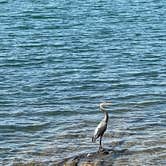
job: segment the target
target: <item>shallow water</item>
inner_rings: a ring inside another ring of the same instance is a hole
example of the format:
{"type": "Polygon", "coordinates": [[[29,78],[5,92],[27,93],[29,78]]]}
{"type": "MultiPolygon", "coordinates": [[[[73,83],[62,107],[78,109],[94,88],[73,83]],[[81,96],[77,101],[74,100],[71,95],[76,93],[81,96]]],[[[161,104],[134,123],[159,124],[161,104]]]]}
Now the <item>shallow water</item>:
{"type": "Polygon", "coordinates": [[[91,138],[94,129],[103,116],[99,111],[98,104],[103,101],[112,101],[113,105],[107,108],[109,112],[110,118],[108,129],[103,139],[105,147],[110,147],[116,149],[128,149],[132,155],[124,156],[117,156],[113,162],[114,165],[125,165],[129,164],[134,165],[140,164],[145,165],[166,165],[166,71],[166,59],[165,55],[166,51],[166,22],[165,11],[166,5],[164,0],[156,1],[151,0],[115,1],[108,1],[104,0],[100,1],[47,1],[42,0],[38,1],[24,1],[20,0],[14,1],[1,0],[0,21],[0,115],[0,164],[5,165],[21,162],[39,161],[43,162],[48,161],[57,161],[80,153],[96,151],[99,144],[91,144],[91,138]]]}

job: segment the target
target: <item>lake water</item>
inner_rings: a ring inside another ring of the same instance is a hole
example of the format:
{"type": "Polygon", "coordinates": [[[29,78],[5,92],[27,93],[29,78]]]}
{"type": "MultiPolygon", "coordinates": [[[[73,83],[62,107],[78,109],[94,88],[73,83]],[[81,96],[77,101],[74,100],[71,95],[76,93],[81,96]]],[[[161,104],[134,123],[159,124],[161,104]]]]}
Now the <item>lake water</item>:
{"type": "Polygon", "coordinates": [[[95,128],[104,115],[99,110],[99,103],[105,101],[112,101],[112,106],[107,107],[110,118],[107,131],[103,139],[104,147],[116,149],[128,149],[131,153],[127,156],[116,156],[112,165],[166,165],[166,4],[164,0],[98,0],[69,0],[49,1],[39,0],[35,1],[11,0],[0,0],[0,115],[0,165],[12,165],[12,163],[38,161],[42,162],[51,161],[59,161],[67,157],[86,152],[92,152],[98,150],[98,143],[91,143],[91,137],[95,128]]]}

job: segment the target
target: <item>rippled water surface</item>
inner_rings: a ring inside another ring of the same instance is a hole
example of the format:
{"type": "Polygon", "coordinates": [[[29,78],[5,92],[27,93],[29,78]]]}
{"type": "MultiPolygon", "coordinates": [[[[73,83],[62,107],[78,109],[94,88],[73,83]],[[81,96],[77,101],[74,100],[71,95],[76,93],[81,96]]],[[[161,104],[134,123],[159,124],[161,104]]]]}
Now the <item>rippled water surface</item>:
{"type": "Polygon", "coordinates": [[[108,109],[110,117],[108,128],[103,140],[104,146],[116,149],[128,149],[131,154],[126,156],[116,156],[113,165],[166,165],[166,4],[164,0],[123,0],[99,1],[92,0],[46,1],[0,0],[0,118],[0,162],[2,166],[19,162],[44,161],[57,161],[80,153],[97,151],[98,144],[91,144],[91,138],[94,129],[103,116],[99,109],[98,104],[103,101],[111,100],[113,104],[108,109]]]}

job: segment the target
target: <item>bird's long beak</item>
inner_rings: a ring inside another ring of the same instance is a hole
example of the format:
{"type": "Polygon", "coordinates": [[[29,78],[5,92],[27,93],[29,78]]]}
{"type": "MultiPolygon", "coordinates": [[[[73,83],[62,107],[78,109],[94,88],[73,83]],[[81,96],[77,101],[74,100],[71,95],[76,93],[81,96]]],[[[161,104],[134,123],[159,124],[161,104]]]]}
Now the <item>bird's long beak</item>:
{"type": "Polygon", "coordinates": [[[104,105],[112,105],[112,102],[105,102],[104,105]]]}

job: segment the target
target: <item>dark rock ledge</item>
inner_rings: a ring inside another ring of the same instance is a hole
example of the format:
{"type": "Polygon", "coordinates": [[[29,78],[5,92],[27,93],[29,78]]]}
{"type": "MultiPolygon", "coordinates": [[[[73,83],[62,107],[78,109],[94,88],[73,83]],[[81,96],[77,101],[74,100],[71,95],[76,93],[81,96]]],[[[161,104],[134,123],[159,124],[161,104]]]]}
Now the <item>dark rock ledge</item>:
{"type": "Polygon", "coordinates": [[[57,162],[53,161],[41,163],[39,162],[34,162],[36,161],[29,163],[16,163],[12,165],[15,166],[109,166],[113,165],[114,160],[119,157],[123,155],[129,155],[129,151],[126,149],[115,150],[111,149],[104,149],[103,151],[97,152],[86,153],[78,155],[68,158],[63,159],[62,161],[57,162]]]}
{"type": "Polygon", "coordinates": [[[124,155],[130,154],[129,153],[127,149],[120,150],[106,149],[100,152],[97,152],[87,153],[79,155],[73,157],[67,158],[60,162],[56,163],[55,163],[52,165],[59,166],[104,166],[109,166],[113,164],[113,160],[119,156],[124,155]]]}

